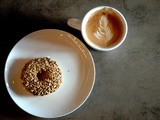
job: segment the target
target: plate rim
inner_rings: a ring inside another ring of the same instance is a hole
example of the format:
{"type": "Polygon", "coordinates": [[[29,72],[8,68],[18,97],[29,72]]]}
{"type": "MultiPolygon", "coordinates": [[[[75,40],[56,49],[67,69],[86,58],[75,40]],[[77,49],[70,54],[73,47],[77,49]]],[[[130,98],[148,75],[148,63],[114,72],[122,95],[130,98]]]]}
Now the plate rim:
{"type": "Polygon", "coordinates": [[[39,29],[41,30],[37,30],[30,33],[24,36],[17,42],[15,44],[11,49],[6,59],[4,69],[4,78],[5,86],[7,90],[9,95],[16,105],[25,112],[33,116],[35,116],[41,118],[59,118],[70,114],[77,110],[86,102],[89,97],[90,96],[95,84],[96,72],[95,63],[93,57],[91,53],[84,43],[78,38],[72,34],[68,32],[62,30],[56,29],[39,29]],[[93,76],[93,80],[92,85],[90,89],[88,94],[81,104],[77,105],[79,106],[75,108],[69,112],[66,113],[55,117],[44,117],[32,114],[33,113],[30,113],[22,108],[23,107],[19,106],[13,98],[9,91],[9,89],[7,87],[7,77],[6,79],[7,75],[6,76],[7,67],[6,69],[8,61],[10,55],[12,51],[21,40],[26,37],[37,32],[44,31],[49,31],[47,30],[51,30],[55,31],[54,30],[56,31],[63,32],[75,37],[87,50],[91,58],[92,63],[93,67],[93,72],[94,72],[93,76]]]}

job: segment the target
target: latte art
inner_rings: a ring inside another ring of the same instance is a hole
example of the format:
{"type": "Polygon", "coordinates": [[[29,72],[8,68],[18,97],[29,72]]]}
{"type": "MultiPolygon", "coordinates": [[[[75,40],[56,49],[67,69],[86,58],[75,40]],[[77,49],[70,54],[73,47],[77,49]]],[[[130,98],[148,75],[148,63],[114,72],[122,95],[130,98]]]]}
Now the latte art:
{"type": "Polygon", "coordinates": [[[120,41],[124,33],[124,26],[119,16],[113,10],[108,8],[104,8],[104,9],[99,10],[93,13],[88,20],[86,26],[86,31],[88,39],[96,45],[97,45],[101,47],[108,47],[112,46],[120,41]]]}
{"type": "Polygon", "coordinates": [[[111,27],[108,25],[108,18],[107,20],[106,16],[103,15],[99,21],[99,25],[97,29],[96,33],[94,33],[94,36],[100,40],[105,40],[107,42],[111,39],[113,38],[113,34],[114,34],[111,27]]]}

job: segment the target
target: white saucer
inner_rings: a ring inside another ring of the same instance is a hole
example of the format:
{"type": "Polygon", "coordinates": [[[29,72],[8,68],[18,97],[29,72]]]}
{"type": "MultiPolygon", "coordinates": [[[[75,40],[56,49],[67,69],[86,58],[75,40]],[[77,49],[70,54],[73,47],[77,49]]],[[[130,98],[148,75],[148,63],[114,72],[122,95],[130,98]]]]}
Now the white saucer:
{"type": "Polygon", "coordinates": [[[42,30],[34,32],[26,36],[19,41],[14,47],[11,51],[6,62],[5,69],[5,81],[7,89],[10,95],[13,100],[20,108],[29,113],[35,116],[46,118],[54,118],[63,116],[73,112],[83,104],[86,100],[90,94],[94,85],[95,77],[95,67],[93,59],[90,53],[83,43],[78,39],[74,36],[66,32],[58,30],[50,29],[45,29],[47,30],[42,30]],[[57,62],[62,71],[62,83],[60,87],[57,91],[45,96],[34,96],[28,92],[24,89],[21,83],[20,74],[21,76],[21,71],[25,64],[27,62],[31,59],[37,57],[46,57],[47,55],[57,62]]]}

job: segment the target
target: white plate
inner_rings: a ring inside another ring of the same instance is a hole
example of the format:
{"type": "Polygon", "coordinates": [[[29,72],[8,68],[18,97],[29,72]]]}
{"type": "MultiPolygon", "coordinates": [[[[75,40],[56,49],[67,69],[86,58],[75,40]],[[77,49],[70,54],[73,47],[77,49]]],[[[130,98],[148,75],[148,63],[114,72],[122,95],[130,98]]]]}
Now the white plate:
{"type": "Polygon", "coordinates": [[[47,30],[42,30],[34,32],[26,36],[17,43],[12,50],[9,55],[6,62],[5,69],[5,81],[7,89],[10,95],[13,100],[20,108],[29,113],[35,116],[46,118],[54,118],[63,116],[68,114],[72,112],[81,106],[86,100],[90,94],[94,84],[95,78],[95,68],[93,59],[90,53],[83,43],[74,36],[66,32],[58,30],[50,29],[45,29],[47,30]],[[40,57],[48,56],[57,62],[62,71],[62,83],[60,87],[57,91],[45,96],[34,96],[28,92],[24,89],[21,83],[20,74],[21,76],[21,71],[27,61],[28,62],[31,58],[40,57]]]}

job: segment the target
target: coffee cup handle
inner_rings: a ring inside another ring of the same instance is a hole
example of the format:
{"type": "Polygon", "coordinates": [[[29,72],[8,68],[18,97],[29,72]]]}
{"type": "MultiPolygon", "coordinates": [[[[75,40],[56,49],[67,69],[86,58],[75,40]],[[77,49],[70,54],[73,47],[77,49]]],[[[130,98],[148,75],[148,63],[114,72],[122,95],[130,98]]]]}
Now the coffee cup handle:
{"type": "Polygon", "coordinates": [[[80,31],[81,31],[81,27],[82,21],[78,19],[73,18],[69,18],[71,19],[68,19],[67,24],[71,27],[80,31]]]}

